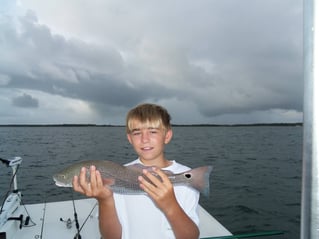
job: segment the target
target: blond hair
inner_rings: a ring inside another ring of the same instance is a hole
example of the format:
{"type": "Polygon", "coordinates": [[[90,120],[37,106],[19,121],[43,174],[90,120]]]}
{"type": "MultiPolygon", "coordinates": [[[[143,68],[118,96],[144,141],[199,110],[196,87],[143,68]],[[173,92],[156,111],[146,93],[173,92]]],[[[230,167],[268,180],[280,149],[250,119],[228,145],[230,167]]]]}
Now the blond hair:
{"type": "Polygon", "coordinates": [[[165,108],[159,105],[147,103],[143,104],[141,104],[130,110],[127,115],[126,120],[126,131],[127,133],[131,133],[133,129],[133,121],[138,121],[145,125],[146,127],[157,128],[163,128],[167,130],[171,129],[171,125],[170,123],[171,117],[168,112],[165,108]]]}

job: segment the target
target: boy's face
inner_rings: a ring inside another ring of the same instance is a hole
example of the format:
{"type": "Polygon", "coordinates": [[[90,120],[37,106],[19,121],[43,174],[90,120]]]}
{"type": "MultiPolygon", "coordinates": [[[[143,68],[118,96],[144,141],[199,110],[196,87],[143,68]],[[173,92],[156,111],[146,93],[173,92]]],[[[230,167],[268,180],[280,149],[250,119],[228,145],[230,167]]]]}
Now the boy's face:
{"type": "Polygon", "coordinates": [[[156,127],[152,126],[152,124],[144,123],[134,119],[131,123],[131,131],[127,135],[128,141],[130,142],[143,163],[153,165],[155,163],[165,159],[164,156],[164,148],[165,144],[169,143],[172,137],[172,129],[166,130],[162,126],[156,127]]]}

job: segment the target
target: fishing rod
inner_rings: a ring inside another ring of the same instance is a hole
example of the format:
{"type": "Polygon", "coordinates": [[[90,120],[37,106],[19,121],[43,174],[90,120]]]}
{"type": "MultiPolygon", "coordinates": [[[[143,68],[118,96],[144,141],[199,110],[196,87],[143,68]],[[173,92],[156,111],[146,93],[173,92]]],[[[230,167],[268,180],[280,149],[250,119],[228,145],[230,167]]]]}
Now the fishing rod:
{"type": "Polygon", "coordinates": [[[82,238],[80,234],[80,229],[78,220],[77,213],[74,200],[73,197],[73,193],[72,196],[72,200],[73,204],[74,216],[76,226],[77,232],[74,238],[75,239],[80,239],[82,238]]]}

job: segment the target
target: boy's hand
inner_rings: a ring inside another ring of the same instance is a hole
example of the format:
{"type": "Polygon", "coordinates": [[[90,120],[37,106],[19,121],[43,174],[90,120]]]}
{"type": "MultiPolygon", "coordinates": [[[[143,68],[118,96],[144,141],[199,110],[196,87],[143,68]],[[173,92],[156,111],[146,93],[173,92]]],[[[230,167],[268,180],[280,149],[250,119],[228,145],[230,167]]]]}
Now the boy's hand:
{"type": "Polygon", "coordinates": [[[100,173],[96,168],[95,166],[91,166],[90,169],[90,182],[87,182],[86,177],[86,168],[84,167],[82,168],[79,176],[74,176],[73,181],[73,189],[78,192],[79,192],[89,197],[93,197],[100,201],[101,200],[105,200],[111,197],[112,197],[113,193],[108,187],[104,186],[102,178],[100,173]]]}
{"type": "Polygon", "coordinates": [[[153,200],[160,209],[165,213],[169,212],[169,211],[172,207],[176,206],[177,202],[175,195],[173,186],[167,175],[158,168],[154,167],[153,170],[160,178],[160,179],[147,170],[143,170],[143,174],[151,181],[149,183],[143,176],[139,176],[138,180],[140,181],[140,186],[153,200]]]}
{"type": "Polygon", "coordinates": [[[166,216],[171,225],[174,232],[176,238],[184,238],[182,239],[191,238],[199,238],[199,230],[197,226],[184,211],[180,206],[177,201],[175,195],[173,186],[167,175],[158,168],[153,168],[153,170],[160,178],[160,179],[147,170],[143,170],[143,174],[150,180],[148,182],[143,176],[139,176],[140,185],[143,190],[151,197],[157,206],[166,216]]]}

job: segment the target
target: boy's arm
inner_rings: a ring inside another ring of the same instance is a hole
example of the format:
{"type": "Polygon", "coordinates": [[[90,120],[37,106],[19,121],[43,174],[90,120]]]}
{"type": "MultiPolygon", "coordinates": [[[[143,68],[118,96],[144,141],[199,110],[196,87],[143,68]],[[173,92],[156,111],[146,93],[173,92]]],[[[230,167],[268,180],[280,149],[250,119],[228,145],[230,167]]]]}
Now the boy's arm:
{"type": "Polygon", "coordinates": [[[120,239],[122,231],[121,227],[116,210],[113,196],[113,192],[108,188],[103,185],[102,178],[99,171],[97,171],[95,167],[91,165],[90,172],[90,183],[86,183],[86,169],[82,167],[79,177],[75,176],[73,179],[73,186],[74,190],[83,194],[87,196],[96,198],[99,204],[99,226],[101,235],[103,239],[120,239]]]}
{"type": "Polygon", "coordinates": [[[199,239],[199,230],[196,224],[192,220],[184,211],[179,204],[176,199],[173,186],[167,176],[158,168],[154,168],[155,173],[159,175],[162,181],[157,178],[150,172],[146,170],[142,171],[145,175],[152,183],[149,182],[142,177],[143,176],[139,177],[142,189],[149,194],[158,207],[166,216],[171,225],[175,235],[176,239],[199,239]]]}
{"type": "Polygon", "coordinates": [[[114,200],[112,196],[112,200],[104,201],[99,201],[99,226],[101,235],[103,239],[120,239],[122,231],[120,222],[119,221],[115,207],[114,200]]]}

